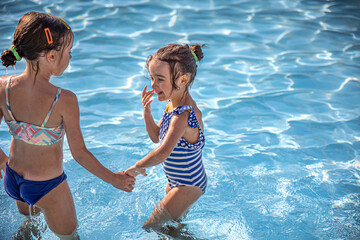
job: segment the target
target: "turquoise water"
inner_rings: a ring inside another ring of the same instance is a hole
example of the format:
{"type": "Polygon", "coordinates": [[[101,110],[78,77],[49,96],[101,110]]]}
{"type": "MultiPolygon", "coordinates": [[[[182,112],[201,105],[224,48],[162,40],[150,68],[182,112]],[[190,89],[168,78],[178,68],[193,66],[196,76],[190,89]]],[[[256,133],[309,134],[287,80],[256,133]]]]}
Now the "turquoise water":
{"type": "MultiPolygon", "coordinates": [[[[142,118],[141,91],[145,84],[150,86],[144,66],[147,56],[168,43],[205,43],[204,58],[198,69],[198,74],[191,92],[203,113],[207,143],[203,155],[209,181],[207,192],[194,206],[183,222],[186,226],[178,233],[178,239],[360,239],[360,233],[360,25],[360,1],[318,0],[186,1],[41,1],[0,1],[0,49],[8,48],[17,22],[21,15],[30,10],[49,12],[67,20],[76,34],[71,64],[62,76],[52,78],[52,82],[77,94],[80,106],[82,130],[89,150],[106,166],[114,171],[126,169],[155,147],[147,136],[142,118]]],[[[64,165],[75,202],[79,224],[79,233],[82,239],[156,239],[159,235],[141,230],[142,223],[150,214],[154,205],[165,196],[166,179],[160,166],[149,168],[149,177],[139,177],[134,192],[130,194],[116,190],[89,173],[73,160],[68,147],[65,142],[64,165]]],[[[17,231],[24,217],[19,214],[12,199],[7,196],[1,183],[0,188],[0,239],[10,239],[17,231]]],[[[0,147],[8,153],[11,139],[3,123],[0,127],[0,147]]],[[[165,105],[155,99],[152,105],[154,118],[159,120],[165,105]]],[[[53,239],[54,235],[45,227],[44,220],[39,218],[42,239],[53,239]]],[[[26,65],[23,61],[17,64],[16,71],[11,68],[7,69],[7,75],[20,74],[26,65]]],[[[6,74],[5,68],[0,66],[0,75],[6,74]]]]}

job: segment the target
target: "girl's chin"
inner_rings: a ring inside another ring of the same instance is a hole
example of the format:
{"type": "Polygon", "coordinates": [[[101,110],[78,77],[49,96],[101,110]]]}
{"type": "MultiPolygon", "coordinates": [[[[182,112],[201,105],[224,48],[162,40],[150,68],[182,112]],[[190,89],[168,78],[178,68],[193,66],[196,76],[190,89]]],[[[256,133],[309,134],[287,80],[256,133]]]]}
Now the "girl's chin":
{"type": "Polygon", "coordinates": [[[162,94],[158,95],[157,93],[157,99],[160,101],[166,101],[169,99],[167,98],[162,94]]]}
{"type": "Polygon", "coordinates": [[[167,99],[157,96],[159,97],[156,98],[160,101],[167,101],[167,99]]]}

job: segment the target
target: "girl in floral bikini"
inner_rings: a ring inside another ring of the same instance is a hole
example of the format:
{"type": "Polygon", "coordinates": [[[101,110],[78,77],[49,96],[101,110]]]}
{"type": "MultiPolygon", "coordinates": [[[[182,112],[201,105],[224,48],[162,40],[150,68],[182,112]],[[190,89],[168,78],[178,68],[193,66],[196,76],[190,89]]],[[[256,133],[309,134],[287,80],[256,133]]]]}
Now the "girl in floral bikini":
{"type": "Polygon", "coordinates": [[[180,218],[194,202],[196,202],[205,191],[207,184],[207,179],[202,160],[202,152],[205,142],[202,120],[202,114],[189,92],[189,88],[193,82],[197,71],[197,62],[203,58],[203,53],[200,45],[184,45],[170,44],[149,57],[147,61],[147,68],[150,74],[152,90],[148,91],[146,85],[143,90],[142,95],[143,110],[145,125],[148,134],[152,141],[156,143],[160,142],[159,146],[153,150],[147,155],[126,171],[126,173],[134,177],[139,174],[146,175],[145,169],[158,164],[162,164],[165,173],[168,181],[166,188],[167,193],[164,199],[154,209],[149,219],[145,221],[144,226],[146,228],[150,227],[155,229],[167,221],[176,220],[180,218]],[[157,125],[152,117],[150,103],[155,92],[159,101],[169,101],[162,118],[157,125]]]}
{"type": "Polygon", "coordinates": [[[69,147],[75,160],[90,172],[115,187],[128,192],[132,191],[135,179],[123,172],[113,173],[102,165],[86,148],[79,124],[79,106],[75,94],[68,90],[58,88],[49,82],[51,75],[60,76],[67,67],[71,58],[71,49],[73,44],[74,36],[70,28],[63,20],[46,13],[30,12],[21,17],[14,33],[13,46],[2,53],[1,58],[4,67],[13,66],[23,57],[26,61],[26,68],[24,72],[16,77],[0,77],[0,120],[4,118],[12,138],[9,158],[0,148],[0,177],[2,178],[1,170],[5,171],[4,178],[4,187],[9,196],[15,200],[19,212],[26,215],[37,213],[42,210],[49,228],[62,239],[78,239],[76,232],[77,221],[73,199],[63,169],[63,140],[66,132],[69,147]]]}

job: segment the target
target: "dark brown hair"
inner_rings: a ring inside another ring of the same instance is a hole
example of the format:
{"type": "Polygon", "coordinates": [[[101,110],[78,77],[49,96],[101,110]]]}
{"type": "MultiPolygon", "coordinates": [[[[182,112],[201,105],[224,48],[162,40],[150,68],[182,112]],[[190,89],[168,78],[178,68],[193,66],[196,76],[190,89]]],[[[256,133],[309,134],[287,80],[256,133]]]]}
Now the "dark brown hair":
{"type": "Polygon", "coordinates": [[[204,45],[195,44],[190,46],[186,45],[170,44],[158,50],[154,55],[150,55],[147,59],[146,66],[147,70],[149,70],[149,64],[153,59],[157,59],[168,63],[170,67],[170,73],[171,81],[173,89],[177,88],[175,81],[181,76],[185,74],[189,74],[189,81],[186,88],[185,92],[188,92],[189,87],[191,87],[197,72],[197,65],[194,57],[191,51],[195,53],[199,61],[203,60],[203,55],[202,48],[204,45]]]}
{"type": "MultiPolygon", "coordinates": [[[[31,63],[33,70],[36,66],[36,74],[38,73],[39,67],[39,62],[37,60],[41,53],[46,53],[51,50],[62,51],[66,46],[65,42],[70,45],[73,34],[69,26],[62,20],[56,17],[46,13],[34,12],[28,12],[21,17],[15,30],[12,44],[19,55],[21,57],[35,62],[31,63]],[[49,43],[44,29],[49,28],[51,35],[52,43],[49,43]]],[[[16,65],[16,59],[12,51],[8,49],[2,52],[1,57],[2,64],[6,67],[16,65]]]]}

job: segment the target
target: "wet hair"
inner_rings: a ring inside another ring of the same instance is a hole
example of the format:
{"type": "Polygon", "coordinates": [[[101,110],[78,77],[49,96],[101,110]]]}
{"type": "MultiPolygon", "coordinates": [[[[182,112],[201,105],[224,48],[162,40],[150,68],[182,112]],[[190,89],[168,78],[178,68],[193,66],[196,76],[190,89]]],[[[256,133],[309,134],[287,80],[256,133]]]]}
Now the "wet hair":
{"type": "Polygon", "coordinates": [[[195,53],[199,61],[203,60],[203,55],[202,48],[204,45],[197,44],[189,46],[189,45],[170,44],[160,49],[153,55],[151,55],[147,58],[146,65],[147,70],[149,71],[149,64],[153,59],[157,59],[168,63],[170,67],[170,80],[172,84],[172,89],[176,89],[178,87],[175,82],[179,77],[185,74],[189,74],[189,80],[185,89],[185,93],[187,93],[193,82],[197,72],[197,65],[194,57],[191,51],[195,53]]]}
{"type": "MultiPolygon", "coordinates": [[[[36,70],[36,76],[39,69],[39,62],[37,60],[40,55],[46,53],[51,50],[62,51],[70,43],[73,36],[72,31],[68,25],[60,19],[47,13],[35,12],[28,12],[21,17],[14,32],[12,44],[20,57],[23,57],[31,62],[31,67],[36,70]],[[45,32],[45,28],[49,28],[51,35],[52,43],[49,43],[47,34],[45,32]]],[[[16,62],[16,58],[10,49],[7,49],[2,52],[1,57],[2,64],[6,67],[11,66],[15,66],[16,62]]]]}

